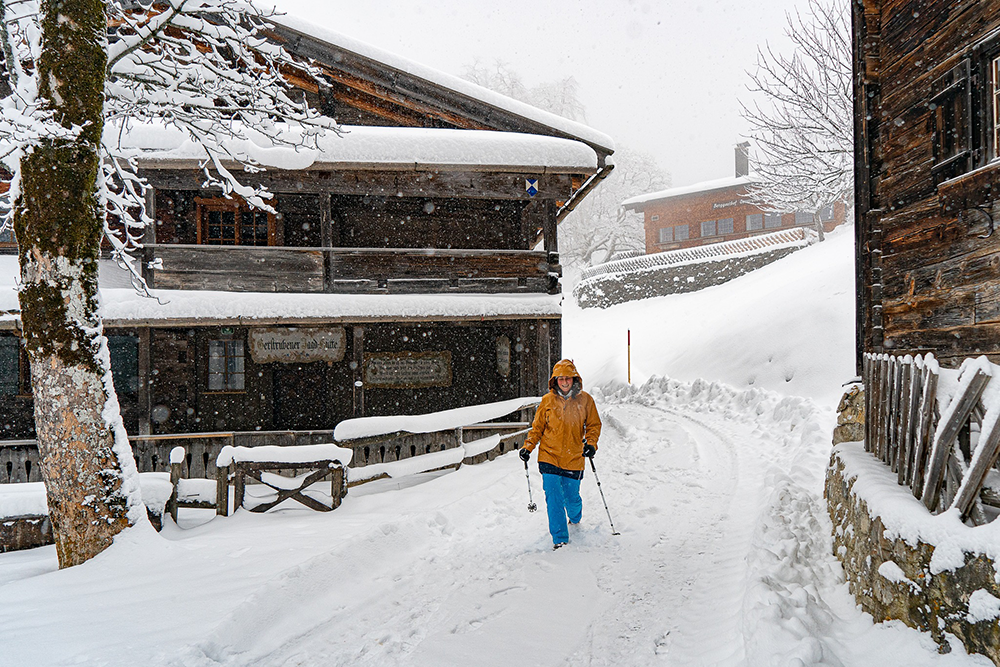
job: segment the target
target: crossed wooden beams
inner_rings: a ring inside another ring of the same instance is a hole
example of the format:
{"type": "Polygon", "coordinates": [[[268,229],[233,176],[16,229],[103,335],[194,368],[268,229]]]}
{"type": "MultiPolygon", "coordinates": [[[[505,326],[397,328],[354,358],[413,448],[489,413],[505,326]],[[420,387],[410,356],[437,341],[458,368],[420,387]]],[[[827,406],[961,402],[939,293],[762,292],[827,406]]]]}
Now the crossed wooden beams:
{"type": "Polygon", "coordinates": [[[329,511],[338,508],[346,491],[344,467],[339,461],[325,460],[296,463],[284,462],[252,462],[234,461],[232,468],[234,487],[234,510],[244,505],[247,476],[276,491],[278,496],[272,501],[248,508],[252,512],[263,513],[290,498],[316,511],[329,511]],[[327,479],[331,481],[331,505],[328,506],[303,493],[310,486],[327,479]],[[278,472],[288,470],[311,470],[309,474],[301,478],[290,478],[281,476],[278,472]]]}

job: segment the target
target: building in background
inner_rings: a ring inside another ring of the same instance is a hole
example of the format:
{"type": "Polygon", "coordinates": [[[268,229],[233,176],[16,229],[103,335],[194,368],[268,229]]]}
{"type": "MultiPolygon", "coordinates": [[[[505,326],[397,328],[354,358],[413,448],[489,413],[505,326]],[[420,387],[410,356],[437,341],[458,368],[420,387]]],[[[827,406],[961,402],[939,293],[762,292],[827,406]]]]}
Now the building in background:
{"type": "MultiPolygon", "coordinates": [[[[626,210],[642,213],[644,217],[645,245],[648,254],[740,239],[797,227],[810,227],[814,225],[812,212],[768,213],[747,200],[748,187],[753,183],[753,176],[749,174],[748,144],[742,143],[736,147],[736,167],[734,176],[632,197],[621,204],[626,210]]],[[[843,223],[847,210],[843,203],[837,203],[820,211],[826,232],[843,223]]]]}
{"type": "MultiPolygon", "coordinates": [[[[327,440],[338,421],[352,417],[418,413],[545,393],[552,364],[560,358],[561,285],[556,229],[560,213],[584,195],[614,149],[611,139],[597,131],[318,27],[285,17],[274,18],[272,38],[322,72],[320,84],[302,78],[296,83],[314,108],[343,124],[343,134],[330,133],[315,153],[254,144],[266,171],[243,179],[274,193],[273,212],[250,208],[244,200],[205,185],[201,153],[185,135],[166,127],[129,127],[121,135],[154,190],[147,200],[155,222],[144,238],[142,274],[159,301],[136,295],[125,272],[102,263],[102,310],[118,397],[129,433],[144,438],[170,437],[154,456],[139,455],[140,469],[165,469],[168,447],[223,431],[253,434],[320,431],[327,440]]],[[[34,420],[27,358],[20,343],[13,238],[0,237],[7,249],[0,259],[0,297],[0,442],[34,437],[34,420]]],[[[203,469],[215,460],[205,448],[203,469]]]]}

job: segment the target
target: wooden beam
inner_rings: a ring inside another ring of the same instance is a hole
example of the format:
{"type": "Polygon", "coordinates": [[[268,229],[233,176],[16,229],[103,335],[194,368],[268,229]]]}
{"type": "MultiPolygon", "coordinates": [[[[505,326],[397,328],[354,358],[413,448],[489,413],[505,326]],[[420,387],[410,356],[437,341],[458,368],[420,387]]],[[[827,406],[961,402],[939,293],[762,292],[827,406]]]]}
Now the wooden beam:
{"type": "MultiPolygon", "coordinates": [[[[350,167],[293,171],[268,171],[253,175],[252,182],[274,193],[321,193],[347,195],[433,198],[437,197],[525,201],[542,200],[561,200],[571,196],[573,173],[545,173],[544,168],[495,167],[488,170],[460,169],[428,166],[418,170],[416,163],[406,163],[393,170],[390,165],[373,165],[369,168],[350,167]],[[526,192],[524,182],[526,174],[538,178],[538,193],[533,197],[526,192]]],[[[203,191],[204,174],[196,168],[165,168],[160,166],[141,168],[141,173],[156,189],[163,190],[203,191]]]]}
{"type": "Polygon", "coordinates": [[[940,486],[949,454],[961,428],[965,425],[976,403],[980,398],[991,377],[980,369],[976,369],[974,374],[962,393],[953,398],[954,407],[949,418],[939,430],[939,435],[935,440],[931,454],[923,492],[921,499],[927,508],[933,511],[936,503],[937,491],[940,486]]]}

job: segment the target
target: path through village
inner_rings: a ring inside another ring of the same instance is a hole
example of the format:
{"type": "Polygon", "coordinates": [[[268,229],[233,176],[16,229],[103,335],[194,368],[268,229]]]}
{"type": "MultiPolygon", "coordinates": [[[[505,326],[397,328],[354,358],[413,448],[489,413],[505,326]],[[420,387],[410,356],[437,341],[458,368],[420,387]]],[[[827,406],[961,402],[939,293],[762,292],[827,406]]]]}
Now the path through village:
{"type": "MultiPolygon", "coordinates": [[[[596,462],[619,537],[613,536],[592,474],[584,479],[585,518],[566,549],[551,551],[543,511],[529,514],[527,481],[516,453],[451,473],[381,481],[353,489],[342,507],[329,515],[294,509],[215,520],[190,509],[161,535],[138,535],[85,567],[54,573],[54,556],[47,549],[5,555],[0,578],[0,664],[21,665],[468,665],[869,665],[876,654],[881,665],[979,664],[977,657],[937,654],[929,639],[899,625],[875,625],[855,608],[832,554],[821,487],[834,415],[808,401],[754,389],[739,392],[724,385],[653,380],[641,388],[595,391],[606,426],[596,462]],[[60,641],[37,642],[42,633],[60,641]]],[[[540,480],[532,460],[531,482],[535,500],[542,504],[540,480]]]]}

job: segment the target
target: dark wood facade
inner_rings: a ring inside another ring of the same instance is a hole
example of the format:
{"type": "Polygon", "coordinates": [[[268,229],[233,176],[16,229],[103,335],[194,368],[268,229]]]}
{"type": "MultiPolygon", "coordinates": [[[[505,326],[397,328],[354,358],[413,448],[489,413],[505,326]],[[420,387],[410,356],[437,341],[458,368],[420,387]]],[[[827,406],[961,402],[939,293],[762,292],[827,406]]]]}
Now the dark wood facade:
{"type": "Polygon", "coordinates": [[[854,25],[857,252],[859,368],[863,352],[905,354],[932,352],[944,366],[955,366],[968,357],[985,354],[994,362],[1000,361],[1000,235],[993,233],[1000,197],[1000,147],[998,143],[998,77],[1000,66],[1000,4],[970,0],[931,0],[911,1],[860,0],[852,3],[854,25]]]}
{"type": "MultiPolygon", "coordinates": [[[[580,135],[526,114],[493,105],[469,93],[349,51],[295,28],[274,24],[273,38],[323,70],[323,84],[292,77],[315,107],[343,123],[373,126],[505,131],[574,140],[590,147],[598,158],[593,166],[573,167],[461,164],[319,164],[307,170],[270,169],[244,179],[273,193],[273,212],[263,211],[204,186],[205,177],[195,162],[152,158],[139,161],[142,173],[155,190],[146,203],[155,223],[146,234],[140,265],[149,287],[177,295],[204,291],[258,294],[258,302],[287,295],[385,295],[457,295],[464,299],[556,295],[561,289],[556,227],[560,211],[573,204],[604,171],[611,144],[580,135]]],[[[391,309],[347,316],[218,316],[138,317],[106,321],[116,385],[128,433],[142,435],[270,431],[328,431],[344,418],[390,414],[412,414],[544,393],[552,364],[559,359],[561,334],[558,310],[527,307],[521,312],[490,314],[394,314],[391,309]],[[312,349],[283,356],[273,351],[286,344],[312,349]]],[[[30,385],[6,386],[4,380],[25,372],[25,359],[9,352],[18,349],[16,323],[0,326],[0,441],[33,437],[30,385]]]]}

